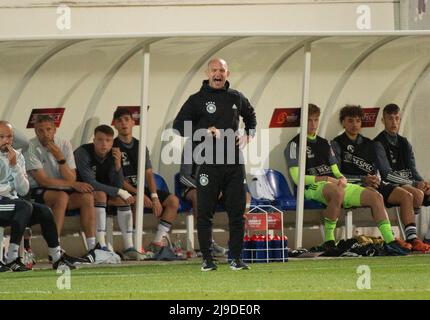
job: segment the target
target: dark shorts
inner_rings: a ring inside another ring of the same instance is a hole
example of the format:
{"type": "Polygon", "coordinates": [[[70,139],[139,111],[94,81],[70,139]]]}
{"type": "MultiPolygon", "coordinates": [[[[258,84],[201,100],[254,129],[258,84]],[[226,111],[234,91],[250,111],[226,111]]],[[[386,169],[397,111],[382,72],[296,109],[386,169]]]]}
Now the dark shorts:
{"type": "MultiPolygon", "coordinates": [[[[161,204],[171,195],[170,193],[162,190],[158,190],[157,188],[157,193],[161,204]]],[[[151,198],[151,193],[149,189],[145,187],[145,195],[151,198]]]]}
{"type": "Polygon", "coordinates": [[[388,199],[397,186],[393,184],[384,182],[381,182],[381,183],[378,189],[377,190],[383,197],[385,206],[388,208],[396,206],[396,205],[388,203],[388,199]]]}
{"type": "Polygon", "coordinates": [[[422,205],[426,207],[430,206],[430,196],[428,195],[424,195],[423,203],[422,205]]]}
{"type": "Polygon", "coordinates": [[[45,204],[44,197],[45,192],[48,191],[60,191],[65,192],[69,195],[75,192],[74,190],[70,189],[63,189],[45,188],[34,188],[30,189],[30,199],[36,203],[45,204]]]}

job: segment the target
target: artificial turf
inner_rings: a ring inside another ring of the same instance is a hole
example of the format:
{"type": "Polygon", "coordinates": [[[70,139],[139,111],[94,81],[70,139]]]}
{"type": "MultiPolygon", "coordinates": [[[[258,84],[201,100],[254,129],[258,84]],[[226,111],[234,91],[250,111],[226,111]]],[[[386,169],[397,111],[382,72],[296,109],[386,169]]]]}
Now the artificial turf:
{"type": "Polygon", "coordinates": [[[430,299],[430,255],[414,255],[405,257],[338,258],[334,259],[297,259],[284,263],[267,263],[251,264],[252,270],[231,271],[226,263],[220,263],[218,271],[200,272],[200,261],[147,263],[123,266],[82,267],[71,272],[70,289],[57,289],[57,282],[62,282],[55,270],[37,270],[21,273],[0,273],[0,299],[149,299],[210,299],[221,300],[268,299],[272,300],[289,299],[430,299]],[[356,268],[361,265],[368,265],[371,273],[370,289],[357,289],[357,282],[359,275],[356,268]]]}

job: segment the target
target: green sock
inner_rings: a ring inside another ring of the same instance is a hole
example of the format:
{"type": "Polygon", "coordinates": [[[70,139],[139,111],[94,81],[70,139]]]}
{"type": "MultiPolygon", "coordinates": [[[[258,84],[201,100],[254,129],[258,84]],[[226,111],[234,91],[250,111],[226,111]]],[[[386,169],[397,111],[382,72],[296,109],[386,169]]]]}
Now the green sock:
{"type": "Polygon", "coordinates": [[[383,238],[386,243],[391,243],[393,240],[394,242],[394,236],[392,230],[391,225],[389,220],[383,220],[378,222],[378,227],[381,233],[383,238]]]}
{"type": "Polygon", "coordinates": [[[331,220],[327,218],[324,218],[324,224],[325,238],[325,242],[333,240],[334,242],[335,240],[334,231],[336,228],[337,220],[331,220]]]}

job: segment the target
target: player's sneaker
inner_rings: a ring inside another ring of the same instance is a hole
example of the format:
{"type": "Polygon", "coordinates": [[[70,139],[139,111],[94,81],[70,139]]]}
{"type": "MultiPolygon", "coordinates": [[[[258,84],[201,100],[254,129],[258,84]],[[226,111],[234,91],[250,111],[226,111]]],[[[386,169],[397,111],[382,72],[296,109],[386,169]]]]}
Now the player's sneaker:
{"type": "Polygon", "coordinates": [[[217,270],[217,266],[214,262],[212,258],[208,258],[204,260],[201,267],[201,271],[205,271],[203,272],[209,271],[213,271],[217,270]]]}
{"type": "Polygon", "coordinates": [[[68,255],[65,253],[62,254],[62,259],[66,261],[70,264],[75,266],[81,264],[85,263],[88,261],[84,258],[80,257],[75,257],[68,255]]]}
{"type": "Polygon", "coordinates": [[[22,262],[20,257],[17,257],[15,260],[5,265],[14,272],[21,272],[30,271],[31,269],[26,267],[22,262]]]}
{"type": "Polygon", "coordinates": [[[397,241],[399,245],[403,247],[405,249],[411,251],[412,249],[412,244],[403,240],[399,238],[394,239],[397,241]]]}
{"type": "Polygon", "coordinates": [[[411,252],[402,247],[397,241],[398,240],[395,240],[387,244],[386,242],[384,245],[384,250],[386,255],[398,255],[402,256],[407,255],[411,252]]]}
{"type": "Polygon", "coordinates": [[[247,270],[252,269],[240,259],[233,259],[230,264],[230,268],[235,271],[240,270],[247,270]]]}
{"type": "Polygon", "coordinates": [[[430,252],[430,245],[425,243],[418,238],[416,238],[410,241],[412,251],[417,251],[422,253],[426,253],[430,252]]]}
{"type": "Polygon", "coordinates": [[[96,255],[95,250],[103,250],[103,248],[98,242],[95,247],[87,252],[88,253],[81,257],[81,259],[86,260],[82,263],[88,264],[91,264],[95,263],[96,259],[96,255]]]}
{"type": "Polygon", "coordinates": [[[13,271],[2,262],[0,260],[0,272],[11,272],[13,271]]]}
{"type": "Polygon", "coordinates": [[[67,268],[71,270],[76,269],[75,263],[70,262],[77,258],[69,256],[64,253],[63,253],[61,257],[57,261],[53,263],[53,269],[56,270],[59,268],[67,268]]]}
{"type": "Polygon", "coordinates": [[[216,257],[225,257],[227,255],[228,251],[227,249],[221,246],[215,242],[212,242],[212,254],[216,257]]]}
{"type": "Polygon", "coordinates": [[[425,244],[429,244],[430,246],[430,239],[428,239],[424,237],[423,241],[425,244]]]}
{"type": "Polygon", "coordinates": [[[122,252],[122,256],[123,260],[130,261],[137,261],[148,260],[148,256],[137,251],[134,247],[130,247],[122,252]]]}

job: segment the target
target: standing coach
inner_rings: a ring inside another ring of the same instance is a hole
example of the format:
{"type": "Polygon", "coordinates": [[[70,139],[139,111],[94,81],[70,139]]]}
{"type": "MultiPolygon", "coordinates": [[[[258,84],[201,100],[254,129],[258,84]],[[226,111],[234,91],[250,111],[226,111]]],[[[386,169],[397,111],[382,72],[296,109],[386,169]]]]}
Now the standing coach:
{"type": "Polygon", "coordinates": [[[256,121],[256,116],[253,108],[243,94],[230,88],[227,79],[230,74],[227,63],[223,59],[214,58],[209,61],[206,72],[208,79],[203,81],[200,91],[190,96],[181,109],[174,121],[173,128],[179,132],[181,136],[193,138],[193,160],[198,166],[196,173],[197,185],[197,205],[198,209],[197,226],[199,244],[203,257],[202,271],[211,271],[217,269],[211,252],[213,212],[217,204],[219,192],[222,192],[225,198],[225,207],[229,218],[230,248],[232,259],[230,266],[232,270],[250,269],[240,258],[242,249],[244,232],[244,221],[243,214],[246,205],[245,174],[243,159],[240,151],[250,140],[255,133],[256,121]],[[240,137],[237,133],[239,126],[240,116],[244,119],[246,135],[240,137]],[[192,130],[187,130],[187,125],[192,125],[192,130]]]}

